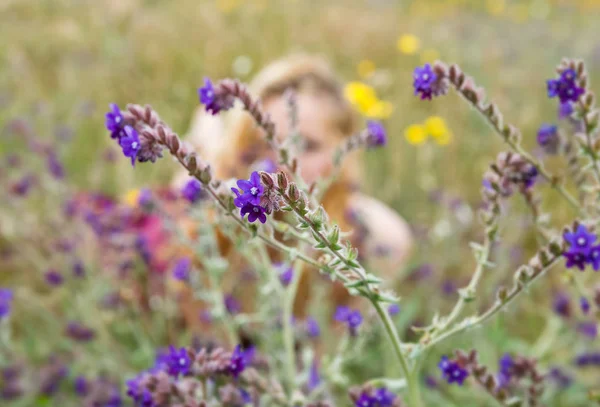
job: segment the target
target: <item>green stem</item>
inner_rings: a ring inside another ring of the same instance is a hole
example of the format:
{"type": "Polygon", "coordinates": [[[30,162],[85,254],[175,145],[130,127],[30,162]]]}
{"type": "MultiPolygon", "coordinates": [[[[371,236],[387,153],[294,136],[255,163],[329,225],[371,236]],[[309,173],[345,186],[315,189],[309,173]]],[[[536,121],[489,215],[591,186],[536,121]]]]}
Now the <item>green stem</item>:
{"type": "Polygon", "coordinates": [[[301,277],[302,268],[298,268],[294,273],[290,284],[285,291],[283,298],[283,338],[286,357],[286,370],[289,387],[290,399],[296,389],[296,377],[297,371],[296,367],[294,343],[294,335],[292,321],[293,308],[297,290],[301,277]]]}

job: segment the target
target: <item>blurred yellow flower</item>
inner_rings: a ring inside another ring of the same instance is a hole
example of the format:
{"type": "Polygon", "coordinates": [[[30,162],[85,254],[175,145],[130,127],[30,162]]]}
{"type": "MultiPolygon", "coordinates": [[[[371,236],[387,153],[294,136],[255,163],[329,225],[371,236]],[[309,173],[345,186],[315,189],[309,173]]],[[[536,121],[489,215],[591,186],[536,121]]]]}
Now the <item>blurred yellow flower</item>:
{"type": "Polygon", "coordinates": [[[360,61],[357,67],[357,71],[359,76],[363,78],[367,78],[373,74],[376,68],[374,63],[370,60],[365,59],[360,61]]]}
{"type": "Polygon", "coordinates": [[[216,0],[216,6],[218,10],[226,14],[231,12],[238,8],[241,4],[241,0],[216,0]]]}
{"type": "Polygon", "coordinates": [[[417,124],[413,124],[406,129],[404,134],[406,139],[410,144],[415,145],[420,145],[424,143],[427,139],[427,133],[424,126],[417,124]]]}
{"type": "Polygon", "coordinates": [[[415,54],[419,50],[420,46],[420,42],[419,38],[414,35],[410,34],[405,34],[400,36],[397,43],[398,50],[402,53],[410,55],[415,54]]]}
{"type": "Polygon", "coordinates": [[[450,143],[452,138],[452,135],[445,122],[444,119],[438,116],[431,116],[425,121],[424,126],[427,133],[429,135],[434,139],[437,144],[442,145],[446,145],[450,143]]]}
{"type": "Polygon", "coordinates": [[[489,14],[497,16],[503,13],[505,9],[505,0],[487,0],[486,3],[486,7],[489,14]]]}
{"type": "Polygon", "coordinates": [[[428,49],[423,50],[420,55],[421,63],[424,64],[428,63],[432,63],[439,59],[440,58],[440,54],[437,50],[432,48],[428,48],[428,49]]]}
{"type": "Polygon", "coordinates": [[[371,108],[379,102],[374,89],[370,86],[361,82],[350,82],[345,87],[344,92],[346,97],[362,114],[366,114],[371,108]]]}
{"type": "Polygon", "coordinates": [[[128,191],[125,195],[124,200],[126,204],[132,207],[133,207],[137,206],[140,194],[140,189],[135,189],[128,191]]]}
{"type": "Polygon", "coordinates": [[[390,117],[393,112],[394,108],[391,102],[387,101],[381,101],[379,100],[366,111],[364,115],[370,118],[377,119],[386,119],[390,117]]]}

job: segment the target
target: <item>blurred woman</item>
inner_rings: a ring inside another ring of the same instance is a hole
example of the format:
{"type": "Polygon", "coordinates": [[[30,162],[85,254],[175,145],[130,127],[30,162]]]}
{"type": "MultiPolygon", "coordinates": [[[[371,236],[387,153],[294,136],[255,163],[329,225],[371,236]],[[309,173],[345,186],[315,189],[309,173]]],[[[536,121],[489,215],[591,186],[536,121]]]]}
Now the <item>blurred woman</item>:
{"type": "MultiPolygon", "coordinates": [[[[325,61],[315,56],[297,55],[276,61],[263,69],[250,84],[250,90],[254,97],[260,98],[264,111],[268,113],[276,126],[278,139],[282,140],[291,133],[290,110],[287,92],[293,91],[297,108],[297,132],[300,136],[302,148],[298,156],[301,176],[309,184],[330,176],[334,170],[333,157],[335,151],[346,138],[356,133],[358,129],[358,119],[350,104],[345,100],[342,88],[334,73],[325,61]]],[[[362,261],[366,263],[370,271],[390,281],[406,262],[411,250],[412,241],[410,231],[404,220],[395,212],[379,201],[360,192],[361,171],[360,154],[355,152],[347,156],[335,180],[324,193],[322,202],[332,221],[340,225],[342,231],[351,232],[350,239],[359,251],[362,261]]],[[[203,107],[199,107],[195,113],[187,140],[196,146],[200,155],[211,164],[217,179],[247,179],[252,170],[262,169],[276,157],[266,143],[260,129],[247,112],[235,111],[226,116],[212,116],[205,113],[203,107]]],[[[311,286],[318,280],[318,272],[303,272],[295,308],[296,315],[301,317],[305,314],[311,286]]],[[[326,283],[331,285],[330,297],[333,305],[349,304],[350,297],[342,285],[326,283]]],[[[179,185],[189,176],[182,172],[174,182],[179,185]]]]}

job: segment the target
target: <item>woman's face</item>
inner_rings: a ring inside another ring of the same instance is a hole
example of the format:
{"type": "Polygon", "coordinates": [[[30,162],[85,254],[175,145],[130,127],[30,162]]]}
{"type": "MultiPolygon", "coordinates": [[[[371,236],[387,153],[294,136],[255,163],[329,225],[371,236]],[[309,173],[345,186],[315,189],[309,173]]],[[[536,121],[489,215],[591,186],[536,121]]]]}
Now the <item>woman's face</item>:
{"type": "MultiPolygon", "coordinates": [[[[302,177],[309,184],[330,175],[333,169],[332,158],[336,149],[342,141],[344,136],[336,126],[334,116],[340,112],[332,97],[322,94],[306,92],[301,92],[296,95],[298,111],[298,129],[302,142],[302,148],[298,156],[302,177]]],[[[270,115],[276,126],[278,139],[283,140],[290,135],[291,128],[288,103],[284,97],[275,97],[266,101],[264,108],[270,115]]]]}

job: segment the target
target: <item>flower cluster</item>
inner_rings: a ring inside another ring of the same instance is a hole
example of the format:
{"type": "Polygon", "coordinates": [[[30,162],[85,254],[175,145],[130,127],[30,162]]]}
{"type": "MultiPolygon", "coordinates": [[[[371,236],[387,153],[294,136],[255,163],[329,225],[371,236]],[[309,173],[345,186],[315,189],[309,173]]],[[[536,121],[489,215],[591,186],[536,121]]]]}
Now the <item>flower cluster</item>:
{"type": "Polygon", "coordinates": [[[447,89],[447,81],[441,73],[436,71],[436,66],[433,67],[429,64],[425,64],[424,66],[415,68],[413,75],[413,84],[415,95],[420,95],[421,100],[431,100],[433,96],[438,96],[446,93],[447,89]]]}
{"type": "Polygon", "coordinates": [[[136,161],[141,162],[155,162],[157,158],[162,157],[162,147],[153,137],[149,137],[142,132],[141,137],[135,127],[133,119],[125,116],[121,111],[115,103],[110,104],[110,111],[106,113],[105,125],[107,130],[110,131],[111,137],[117,141],[122,150],[124,156],[131,159],[132,166],[136,161]]]}
{"type": "Polygon", "coordinates": [[[469,376],[469,372],[460,364],[455,360],[450,360],[447,356],[443,356],[439,362],[438,366],[442,372],[442,376],[449,384],[456,383],[459,385],[462,385],[465,379],[469,376]]]}
{"type": "Polygon", "coordinates": [[[577,267],[578,269],[583,271],[588,264],[592,265],[593,269],[597,272],[600,268],[600,245],[593,245],[597,239],[597,235],[588,231],[586,227],[582,224],[579,224],[574,231],[566,231],[563,236],[569,246],[568,250],[563,253],[567,260],[566,265],[567,268],[577,267]]]}
{"type": "Polygon", "coordinates": [[[348,307],[344,306],[339,306],[336,310],[334,317],[336,321],[346,324],[349,330],[351,336],[356,336],[358,332],[358,329],[362,322],[363,318],[359,310],[353,310],[348,307]]]}
{"type": "Polygon", "coordinates": [[[397,396],[386,388],[382,387],[376,389],[366,386],[356,395],[351,394],[355,407],[395,407],[399,405],[400,401],[397,396]]]}
{"type": "Polygon", "coordinates": [[[234,203],[236,207],[240,208],[240,213],[243,219],[248,214],[248,221],[252,223],[258,220],[264,224],[266,221],[266,215],[267,211],[265,206],[261,205],[261,199],[265,190],[265,189],[261,182],[261,178],[258,172],[253,171],[249,180],[238,180],[236,185],[240,188],[231,188],[232,191],[236,196],[234,203]]]}
{"type": "Polygon", "coordinates": [[[581,95],[585,94],[585,89],[578,86],[577,83],[577,75],[574,69],[566,69],[561,73],[559,78],[547,80],[547,93],[550,98],[558,97],[562,105],[569,102],[577,102],[581,95]]]}
{"type": "Polygon", "coordinates": [[[227,92],[225,92],[220,86],[215,87],[209,78],[205,78],[204,86],[198,89],[199,102],[204,105],[207,112],[211,113],[212,115],[216,115],[222,111],[226,111],[232,108],[234,103],[234,97],[227,92]]]}

